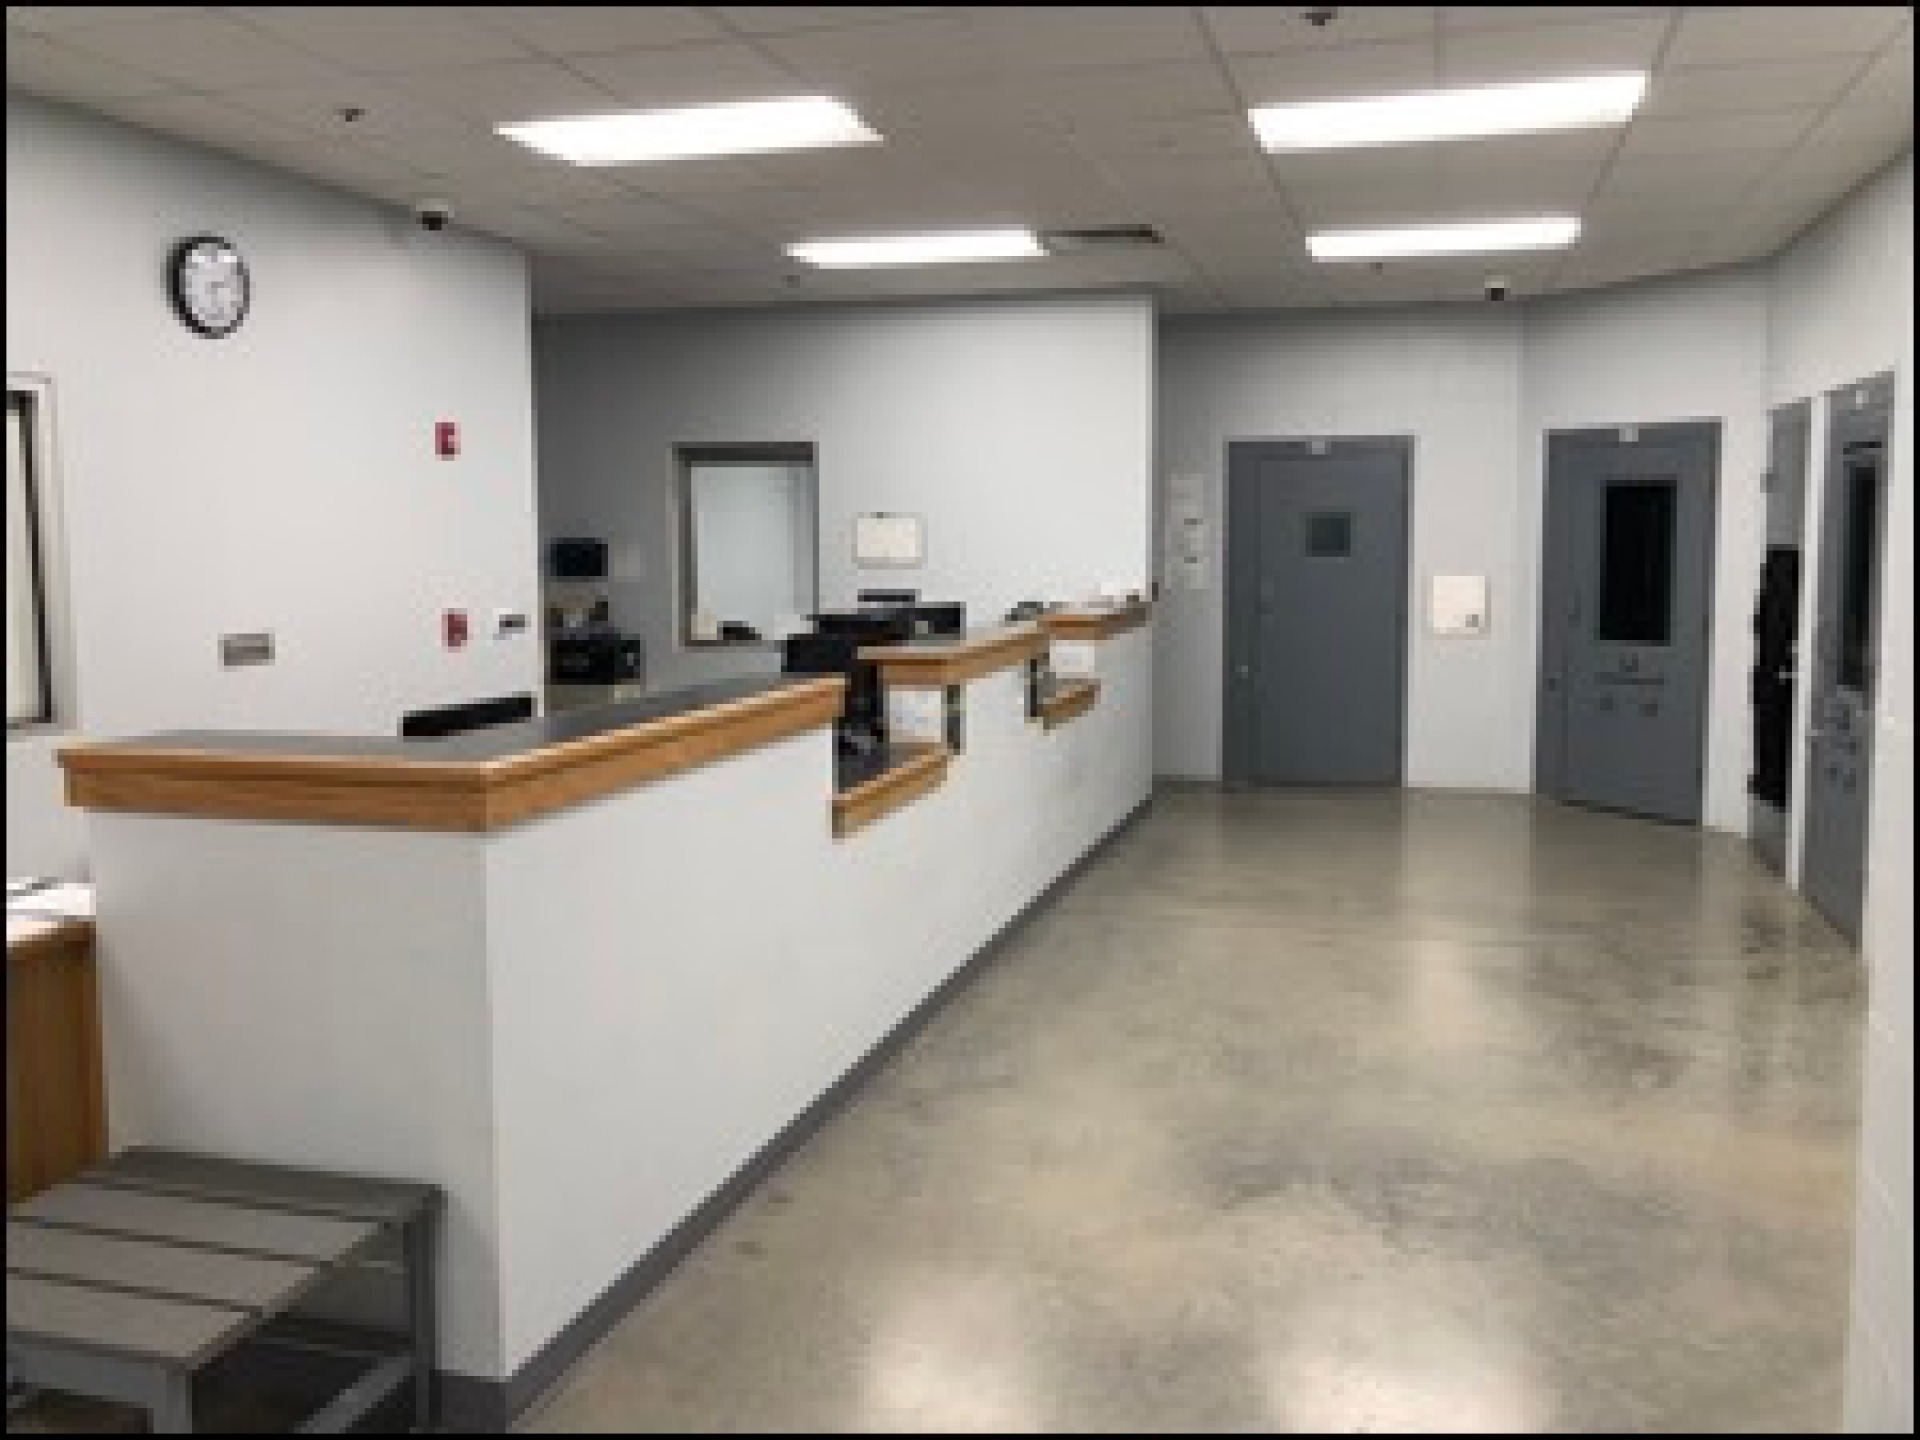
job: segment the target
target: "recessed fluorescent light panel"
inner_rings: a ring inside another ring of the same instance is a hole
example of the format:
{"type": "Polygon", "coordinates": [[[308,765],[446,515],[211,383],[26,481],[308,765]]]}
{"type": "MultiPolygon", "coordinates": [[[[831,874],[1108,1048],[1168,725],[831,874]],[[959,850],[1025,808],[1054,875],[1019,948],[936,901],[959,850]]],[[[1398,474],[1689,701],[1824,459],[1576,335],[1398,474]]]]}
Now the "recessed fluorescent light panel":
{"type": "Polygon", "coordinates": [[[786,255],[808,264],[824,268],[849,268],[926,265],[1040,258],[1047,253],[1032,231],[1025,229],[993,229],[933,234],[809,241],[787,245],[786,255]]]}
{"type": "Polygon", "coordinates": [[[1621,124],[1632,116],[1645,90],[1647,75],[1637,72],[1433,91],[1403,95],[1258,107],[1248,113],[1261,145],[1271,152],[1295,152],[1464,139],[1621,124]]]}
{"type": "Polygon", "coordinates": [[[681,159],[763,153],[873,143],[882,139],[853,110],[837,100],[821,97],[800,97],[710,105],[666,110],[533,121],[496,126],[497,133],[549,155],[583,166],[609,166],[681,159]]]}
{"type": "Polygon", "coordinates": [[[1559,248],[1572,244],[1580,232],[1580,221],[1572,217],[1544,217],[1499,221],[1459,223],[1316,233],[1307,238],[1308,252],[1318,261],[1359,261],[1476,254],[1559,248]]]}

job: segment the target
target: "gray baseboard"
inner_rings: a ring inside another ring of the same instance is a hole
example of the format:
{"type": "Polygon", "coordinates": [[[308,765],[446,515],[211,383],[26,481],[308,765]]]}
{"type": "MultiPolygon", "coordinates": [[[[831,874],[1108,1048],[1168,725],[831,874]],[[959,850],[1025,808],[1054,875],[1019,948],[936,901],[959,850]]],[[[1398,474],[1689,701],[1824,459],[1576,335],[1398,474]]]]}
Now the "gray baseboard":
{"type": "Polygon", "coordinates": [[[1002,954],[1012,938],[1067,885],[1148,810],[1154,796],[1150,793],[919,1004],[836,1081],[735,1172],[667,1236],[629,1268],[511,1377],[501,1382],[444,1372],[439,1378],[441,1429],[458,1432],[501,1433],[532,1408],[563,1375],[693,1250],[792,1153],[806,1142],[912,1039],[948,1000],[1002,954]]]}

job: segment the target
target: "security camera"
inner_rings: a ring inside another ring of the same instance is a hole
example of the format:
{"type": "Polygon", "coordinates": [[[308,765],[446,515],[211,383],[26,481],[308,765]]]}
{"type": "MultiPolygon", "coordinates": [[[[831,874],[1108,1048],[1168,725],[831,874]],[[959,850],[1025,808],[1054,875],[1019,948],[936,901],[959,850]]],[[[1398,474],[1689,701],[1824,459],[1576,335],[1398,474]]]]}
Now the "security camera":
{"type": "Polygon", "coordinates": [[[1484,283],[1485,298],[1491,302],[1501,302],[1508,299],[1511,289],[1511,282],[1507,277],[1499,275],[1488,276],[1484,283]]]}
{"type": "Polygon", "coordinates": [[[414,203],[414,216],[421,228],[430,232],[440,232],[450,224],[454,215],[453,207],[449,202],[439,199],[424,199],[414,203]]]}
{"type": "Polygon", "coordinates": [[[1318,28],[1326,27],[1337,15],[1337,10],[1332,7],[1322,7],[1303,10],[1302,14],[1308,23],[1318,28]]]}

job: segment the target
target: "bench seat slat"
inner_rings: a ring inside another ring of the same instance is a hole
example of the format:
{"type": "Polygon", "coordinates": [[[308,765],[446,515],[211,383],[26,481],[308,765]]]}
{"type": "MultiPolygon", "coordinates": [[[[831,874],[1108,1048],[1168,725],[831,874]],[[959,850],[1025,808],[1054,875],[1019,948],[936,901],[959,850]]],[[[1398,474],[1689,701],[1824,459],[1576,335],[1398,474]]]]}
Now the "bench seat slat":
{"type": "Polygon", "coordinates": [[[6,1281],[7,1334],[31,1341],[55,1343],[178,1367],[194,1366],[252,1323],[247,1311],[207,1304],[134,1295],[9,1273],[6,1281]]]}
{"type": "Polygon", "coordinates": [[[147,1240],[134,1240],[9,1221],[6,1240],[8,1272],[25,1271],[47,1278],[118,1287],[269,1312],[282,1308],[311,1282],[317,1271],[302,1263],[220,1252],[147,1240]]]}
{"type": "Polygon", "coordinates": [[[379,1227],[370,1222],[309,1216],[70,1182],[38,1195],[14,1208],[12,1214],[32,1220],[110,1232],[124,1236],[203,1245],[325,1264],[342,1259],[376,1233],[379,1227]]]}

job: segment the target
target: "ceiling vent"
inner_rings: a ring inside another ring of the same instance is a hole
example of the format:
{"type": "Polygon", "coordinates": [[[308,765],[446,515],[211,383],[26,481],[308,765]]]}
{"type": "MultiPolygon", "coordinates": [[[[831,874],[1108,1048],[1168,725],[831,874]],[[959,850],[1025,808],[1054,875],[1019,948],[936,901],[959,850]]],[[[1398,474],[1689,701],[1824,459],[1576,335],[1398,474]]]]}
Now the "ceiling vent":
{"type": "Polygon", "coordinates": [[[1059,255],[1102,252],[1160,246],[1166,242],[1153,226],[1142,224],[1118,224],[1041,232],[1040,239],[1049,252],[1059,255]]]}

